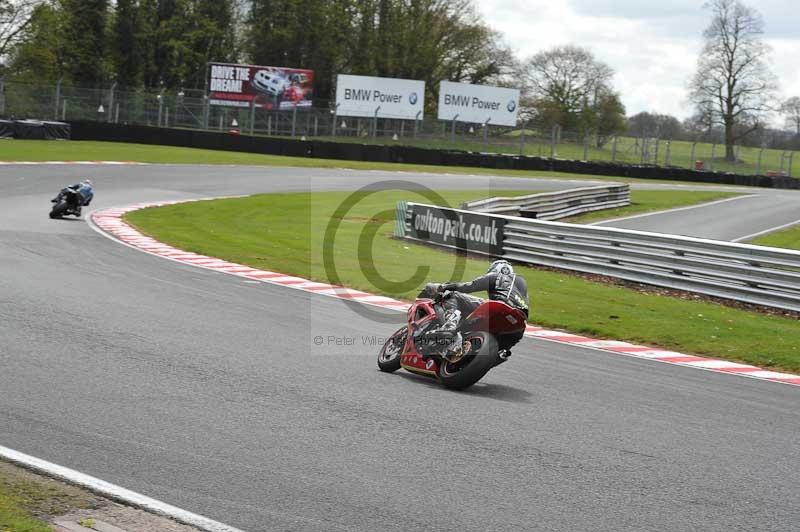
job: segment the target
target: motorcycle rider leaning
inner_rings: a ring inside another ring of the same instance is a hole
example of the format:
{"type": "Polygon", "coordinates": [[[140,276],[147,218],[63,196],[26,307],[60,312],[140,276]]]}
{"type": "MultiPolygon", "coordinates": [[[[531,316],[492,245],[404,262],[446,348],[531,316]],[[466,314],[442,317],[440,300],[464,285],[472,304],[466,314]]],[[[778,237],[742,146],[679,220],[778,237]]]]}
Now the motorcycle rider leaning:
{"type": "MultiPolygon", "coordinates": [[[[449,350],[458,349],[462,341],[461,335],[456,331],[462,316],[467,316],[483,303],[483,299],[468,294],[473,292],[486,291],[490,300],[500,301],[520,310],[527,316],[529,311],[527,283],[523,277],[517,275],[508,261],[500,259],[492,262],[485,275],[466,283],[460,283],[428,284],[419,297],[433,297],[436,293],[441,294],[446,292],[441,303],[445,310],[441,327],[431,332],[431,335],[454,338],[450,343],[449,350]]],[[[510,355],[510,349],[500,355],[507,359],[510,355]]]]}
{"type": "Polygon", "coordinates": [[[66,190],[71,190],[76,192],[76,198],[77,204],[72,206],[77,216],[80,216],[82,206],[88,206],[93,198],[94,194],[92,181],[88,179],[85,179],[79,183],[67,187],[60,192],[51,202],[58,203],[62,198],[66,190]]]}

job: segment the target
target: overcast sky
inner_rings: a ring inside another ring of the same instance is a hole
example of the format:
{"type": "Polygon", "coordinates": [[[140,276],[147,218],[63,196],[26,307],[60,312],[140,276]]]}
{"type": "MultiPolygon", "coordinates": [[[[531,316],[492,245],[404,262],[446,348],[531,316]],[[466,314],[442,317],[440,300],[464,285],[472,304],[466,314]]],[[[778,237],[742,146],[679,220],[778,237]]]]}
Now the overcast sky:
{"type": "MultiPolygon", "coordinates": [[[[702,0],[476,0],[475,4],[490,25],[504,34],[507,43],[523,58],[555,45],[572,43],[589,48],[597,57],[615,70],[614,85],[620,91],[629,116],[641,111],[661,112],[684,118],[693,113],[687,98],[687,81],[695,71],[697,56],[702,45],[701,35],[709,20],[709,13],[702,8],[702,0]]],[[[800,7],[797,0],[760,0],[745,2],[761,11],[765,24],[765,40],[772,46],[771,65],[780,82],[780,97],[800,96],[800,7]]]]}

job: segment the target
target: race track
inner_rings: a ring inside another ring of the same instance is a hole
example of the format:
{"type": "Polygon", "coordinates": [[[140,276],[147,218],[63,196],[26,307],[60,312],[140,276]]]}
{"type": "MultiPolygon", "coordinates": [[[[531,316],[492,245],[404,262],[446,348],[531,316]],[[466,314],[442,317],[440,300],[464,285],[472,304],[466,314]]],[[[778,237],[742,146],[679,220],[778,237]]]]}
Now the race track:
{"type": "MultiPolygon", "coordinates": [[[[0,167],[0,414],[0,444],[57,463],[246,530],[450,530],[473,531],[500,530],[791,530],[800,522],[800,481],[797,470],[800,388],[702,371],[530,339],[521,342],[510,362],[498,368],[467,393],[455,394],[412,374],[379,374],[369,336],[389,336],[401,324],[378,324],[348,309],[340,301],[181,265],[129,249],[98,235],[82,221],[47,220],[48,201],[60,187],[88,174],[97,184],[96,208],[141,202],[290,190],[349,190],[380,179],[412,179],[432,188],[551,189],[576,185],[559,181],[271,168],[153,166],[145,167],[0,167]]],[[[739,216],[737,232],[755,232],[776,221],[739,216]]],[[[800,195],[784,191],[754,190],[775,202],[800,202],[800,195]]],[[[718,205],[745,211],[746,199],[718,205]]]]}

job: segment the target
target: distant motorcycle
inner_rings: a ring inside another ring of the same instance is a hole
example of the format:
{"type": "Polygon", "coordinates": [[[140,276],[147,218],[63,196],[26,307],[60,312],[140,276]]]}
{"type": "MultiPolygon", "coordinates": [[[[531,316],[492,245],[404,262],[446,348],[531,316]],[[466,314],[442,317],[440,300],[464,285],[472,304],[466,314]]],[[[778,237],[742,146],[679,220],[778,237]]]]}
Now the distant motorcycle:
{"type": "Polygon", "coordinates": [[[487,300],[462,321],[458,328],[463,340],[462,345],[454,351],[448,342],[429,334],[439,326],[442,311],[439,303],[447,293],[434,300],[428,299],[417,299],[407,313],[407,325],[395,332],[382,347],[378,357],[379,370],[386,372],[393,372],[401,368],[411,372],[436,379],[449,389],[463,390],[478,382],[490,369],[506,361],[508,350],[522,338],[526,328],[526,317],[523,312],[499,301],[487,300]]]}
{"type": "Polygon", "coordinates": [[[52,219],[56,219],[61,218],[66,215],[73,215],[79,217],[81,216],[81,198],[79,192],[72,188],[63,188],[56,198],[52,199],[53,206],[49,216],[52,219]]]}

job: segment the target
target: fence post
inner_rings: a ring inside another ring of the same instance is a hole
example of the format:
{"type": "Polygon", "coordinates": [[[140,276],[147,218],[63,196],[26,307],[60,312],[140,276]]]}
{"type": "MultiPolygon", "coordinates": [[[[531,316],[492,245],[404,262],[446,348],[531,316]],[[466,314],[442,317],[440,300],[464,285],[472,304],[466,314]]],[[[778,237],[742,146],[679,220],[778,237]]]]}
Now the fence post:
{"type": "Polygon", "coordinates": [[[491,118],[489,116],[484,124],[484,133],[483,131],[484,137],[484,142],[486,150],[488,151],[488,129],[491,118]]]}
{"type": "Polygon", "coordinates": [[[588,156],[590,137],[590,133],[587,131],[584,136],[583,149],[583,161],[588,161],[588,156]]]}
{"type": "Polygon", "coordinates": [[[66,121],[67,105],[68,100],[66,99],[63,100],[62,111],[62,121],[66,121]]]}
{"type": "MultiPolygon", "coordinates": [[[[5,116],[5,83],[3,79],[0,79],[0,116],[5,116]]],[[[58,118],[58,111],[59,103],[57,100],[56,105],[56,121],[58,118]]]]}
{"type": "Polygon", "coordinates": [[[649,160],[648,148],[647,143],[648,145],[647,139],[643,134],[641,138],[640,155],[640,164],[645,164],[646,160],[649,160]]]}
{"type": "Polygon", "coordinates": [[[692,145],[691,149],[690,162],[690,168],[692,168],[696,169],[696,161],[695,157],[696,151],[696,146],[697,142],[693,142],[692,145]]]}
{"type": "Polygon", "coordinates": [[[788,164],[787,175],[788,177],[792,177],[792,171],[793,157],[795,152],[791,151],[790,153],[789,151],[789,159],[788,164]]]}
{"type": "Polygon", "coordinates": [[[616,162],[617,147],[617,143],[618,137],[615,135],[612,140],[612,162],[616,162]]]}
{"type": "Polygon", "coordinates": [[[525,154],[525,124],[523,121],[520,134],[520,154],[521,156],[525,154]]]}
{"type": "Polygon", "coordinates": [[[658,160],[659,148],[660,139],[656,137],[655,142],[654,159],[654,163],[657,167],[658,164],[658,160]]]}
{"type": "Polygon", "coordinates": [[[111,87],[109,92],[108,115],[108,122],[111,123],[112,121],[112,112],[114,108],[114,93],[117,86],[117,82],[114,82],[111,87]]]}
{"type": "Polygon", "coordinates": [[[372,136],[374,138],[376,137],[378,124],[377,123],[378,117],[378,113],[381,107],[382,106],[378,106],[375,110],[373,119],[372,136]]]}
{"type": "Polygon", "coordinates": [[[555,158],[557,155],[556,145],[557,133],[559,127],[556,123],[552,128],[551,135],[551,141],[550,158],[555,158]]]}
{"type": "Polygon", "coordinates": [[[334,137],[336,136],[336,119],[339,115],[339,105],[338,102],[331,112],[333,113],[333,123],[331,131],[331,136],[334,137]]]}
{"type": "Polygon", "coordinates": [[[765,149],[762,145],[762,147],[759,152],[757,162],[757,168],[756,175],[762,175],[762,157],[765,149]]]}
{"type": "Polygon", "coordinates": [[[716,143],[712,143],[712,149],[710,163],[710,171],[714,172],[714,162],[716,147],[716,143]]]}
{"type": "Polygon", "coordinates": [[[58,120],[59,105],[61,97],[61,87],[63,78],[59,78],[56,85],[55,98],[55,113],[54,120],[58,120]]]}
{"type": "Polygon", "coordinates": [[[119,122],[119,118],[120,104],[121,103],[117,102],[115,108],[115,116],[114,123],[118,124],[119,122]]]}
{"type": "Polygon", "coordinates": [[[210,102],[209,98],[206,93],[203,97],[203,103],[204,107],[203,111],[204,115],[203,124],[203,129],[206,130],[209,128],[210,108],[210,102]]]}
{"type": "Polygon", "coordinates": [[[162,122],[163,104],[163,89],[156,97],[158,101],[158,114],[157,127],[161,127],[162,122]]]}
{"type": "Polygon", "coordinates": [[[456,121],[459,115],[460,114],[456,114],[452,119],[451,132],[451,142],[455,143],[456,140],[455,136],[456,126],[456,121]]]}
{"type": "Polygon", "coordinates": [[[272,115],[270,114],[268,114],[267,121],[267,135],[270,136],[272,135],[272,115]]]}
{"type": "Polygon", "coordinates": [[[254,134],[255,118],[256,100],[255,96],[250,103],[250,135],[253,136],[254,134]]]}
{"type": "Polygon", "coordinates": [[[671,139],[667,139],[666,142],[665,166],[671,166],[671,139]]]}
{"type": "Polygon", "coordinates": [[[414,138],[416,138],[418,130],[418,123],[420,115],[423,112],[419,110],[415,116],[414,123],[414,135],[413,133],[414,138]]]}
{"type": "Polygon", "coordinates": [[[295,137],[296,135],[296,129],[297,107],[297,102],[294,102],[292,116],[291,137],[295,137]]]}
{"type": "Polygon", "coordinates": [[[165,107],[165,114],[164,127],[169,127],[169,108],[167,107],[165,107]]]}

